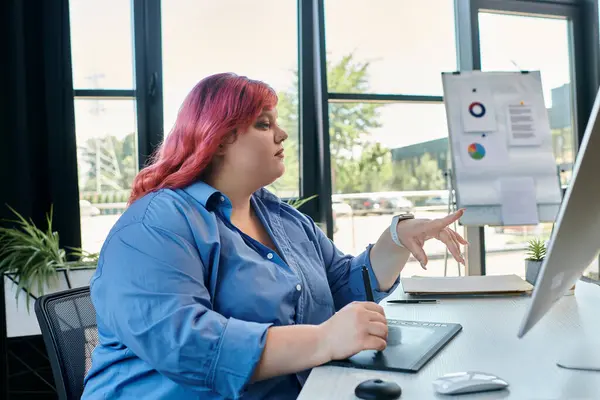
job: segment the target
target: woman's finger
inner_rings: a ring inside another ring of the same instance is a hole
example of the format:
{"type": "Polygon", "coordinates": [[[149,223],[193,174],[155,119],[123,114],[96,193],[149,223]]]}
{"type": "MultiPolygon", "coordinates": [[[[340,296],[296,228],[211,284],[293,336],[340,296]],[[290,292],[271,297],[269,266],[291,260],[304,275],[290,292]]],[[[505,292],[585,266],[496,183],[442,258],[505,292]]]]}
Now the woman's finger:
{"type": "Polygon", "coordinates": [[[460,260],[456,260],[465,264],[464,255],[463,257],[463,252],[461,249],[461,242],[459,241],[460,235],[451,229],[447,228],[448,233],[451,235],[456,245],[459,250],[460,260]]]}
{"type": "Polygon", "coordinates": [[[387,324],[387,320],[385,316],[377,312],[371,311],[369,311],[368,314],[368,320],[373,322],[377,322],[387,324]]]}
{"type": "Polygon", "coordinates": [[[374,321],[369,323],[367,330],[368,334],[371,335],[379,337],[383,339],[386,339],[388,334],[388,328],[386,323],[376,322],[374,321]]]}
{"type": "Polygon", "coordinates": [[[407,241],[404,245],[418,261],[423,269],[427,269],[426,266],[428,262],[427,256],[422,247],[416,240],[412,239],[407,241]]]}
{"type": "Polygon", "coordinates": [[[383,307],[379,304],[372,302],[363,302],[362,305],[365,309],[373,312],[378,313],[384,317],[385,319],[385,312],[383,307]]]}
{"type": "Polygon", "coordinates": [[[449,228],[453,235],[458,241],[460,243],[463,245],[468,245],[468,242],[457,232],[449,228]]]}
{"type": "Polygon", "coordinates": [[[457,211],[442,218],[432,220],[429,225],[429,231],[433,231],[436,232],[440,231],[456,221],[461,218],[464,213],[465,209],[461,209],[457,211]]]}
{"type": "Polygon", "coordinates": [[[456,245],[460,252],[460,243],[456,237],[454,231],[448,227],[444,229],[444,232],[448,234],[449,236],[453,241],[456,245]]]}
{"type": "Polygon", "coordinates": [[[368,336],[365,340],[363,344],[363,349],[366,350],[373,350],[382,351],[387,347],[387,343],[386,340],[376,336],[368,336]]]}
{"type": "Polygon", "coordinates": [[[468,243],[461,235],[449,228],[448,228],[451,233],[459,245],[459,249],[461,245],[466,246],[468,243]]]}
{"type": "Polygon", "coordinates": [[[464,263],[464,259],[462,257],[460,253],[460,249],[457,243],[451,233],[445,228],[440,234],[439,239],[446,245],[448,249],[455,259],[455,260],[459,262],[464,263]]]}

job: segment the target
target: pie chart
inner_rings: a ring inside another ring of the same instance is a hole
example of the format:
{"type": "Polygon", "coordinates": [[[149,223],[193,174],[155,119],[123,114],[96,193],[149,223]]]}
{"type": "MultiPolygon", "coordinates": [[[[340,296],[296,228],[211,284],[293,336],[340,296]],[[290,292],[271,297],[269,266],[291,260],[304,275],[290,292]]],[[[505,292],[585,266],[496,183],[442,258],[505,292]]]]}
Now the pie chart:
{"type": "Polygon", "coordinates": [[[471,103],[468,108],[469,112],[473,117],[480,118],[484,116],[486,112],[486,109],[484,105],[480,102],[476,101],[471,103]]]}
{"type": "Polygon", "coordinates": [[[468,152],[471,158],[476,160],[480,160],[484,158],[486,153],[484,146],[478,143],[473,143],[468,146],[468,152]]]}

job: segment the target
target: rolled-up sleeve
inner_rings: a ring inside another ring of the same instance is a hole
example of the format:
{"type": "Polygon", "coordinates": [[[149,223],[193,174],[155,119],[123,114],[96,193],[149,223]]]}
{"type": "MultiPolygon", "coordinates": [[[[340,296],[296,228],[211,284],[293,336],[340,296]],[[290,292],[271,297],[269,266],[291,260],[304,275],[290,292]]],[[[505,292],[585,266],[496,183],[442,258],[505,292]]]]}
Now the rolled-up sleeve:
{"type": "Polygon", "coordinates": [[[213,391],[227,398],[237,398],[249,382],[262,354],[269,324],[258,323],[226,318],[213,310],[210,295],[204,284],[205,268],[196,247],[182,237],[172,232],[140,222],[127,226],[112,236],[105,246],[99,265],[99,275],[91,284],[92,299],[96,308],[100,335],[105,328],[134,354],[162,374],[181,385],[200,392],[213,391]]]}
{"type": "Polygon", "coordinates": [[[366,266],[369,272],[373,295],[375,302],[379,302],[393,292],[398,287],[400,280],[398,276],[391,288],[386,291],[379,290],[379,285],[371,264],[370,257],[370,252],[373,245],[370,245],[361,253],[355,256],[349,255],[342,253],[328,237],[315,225],[315,230],[325,265],[328,280],[332,293],[336,309],[338,310],[353,301],[366,301],[366,296],[365,287],[362,275],[362,267],[366,266]]]}

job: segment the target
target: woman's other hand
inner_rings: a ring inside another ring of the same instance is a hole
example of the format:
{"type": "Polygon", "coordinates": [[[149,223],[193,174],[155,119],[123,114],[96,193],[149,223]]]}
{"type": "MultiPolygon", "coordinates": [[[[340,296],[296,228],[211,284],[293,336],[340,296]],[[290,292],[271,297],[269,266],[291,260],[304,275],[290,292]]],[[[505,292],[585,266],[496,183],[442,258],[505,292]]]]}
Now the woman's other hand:
{"type": "Polygon", "coordinates": [[[464,214],[464,208],[457,211],[442,218],[434,219],[411,219],[400,221],[396,227],[399,240],[412,254],[420,263],[423,268],[427,265],[428,259],[423,249],[424,243],[428,240],[434,238],[439,240],[445,244],[456,261],[464,264],[465,261],[461,253],[461,245],[468,245],[467,241],[460,235],[449,227],[464,214]]]}
{"type": "Polygon", "coordinates": [[[364,350],[385,350],[388,331],[387,321],[382,307],[376,303],[370,302],[353,302],[344,307],[328,320],[318,326],[322,330],[324,350],[330,360],[338,360],[347,358],[364,350]]]}

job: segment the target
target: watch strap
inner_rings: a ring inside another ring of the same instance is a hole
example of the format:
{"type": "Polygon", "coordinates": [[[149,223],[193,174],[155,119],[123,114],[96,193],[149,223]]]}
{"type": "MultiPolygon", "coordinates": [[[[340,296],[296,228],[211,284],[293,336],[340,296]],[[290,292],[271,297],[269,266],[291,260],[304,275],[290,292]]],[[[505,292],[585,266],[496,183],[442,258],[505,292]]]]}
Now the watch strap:
{"type": "Polygon", "coordinates": [[[406,213],[408,214],[402,214],[396,215],[392,218],[392,222],[390,225],[390,232],[392,239],[396,245],[400,246],[401,247],[405,247],[401,242],[399,239],[397,231],[397,226],[400,221],[414,218],[413,214],[406,213]]]}

